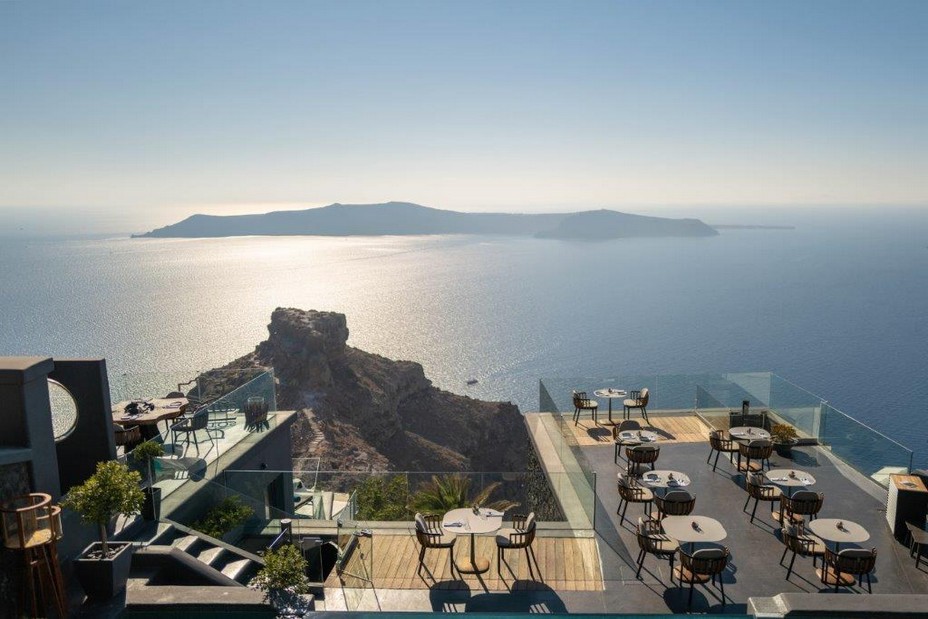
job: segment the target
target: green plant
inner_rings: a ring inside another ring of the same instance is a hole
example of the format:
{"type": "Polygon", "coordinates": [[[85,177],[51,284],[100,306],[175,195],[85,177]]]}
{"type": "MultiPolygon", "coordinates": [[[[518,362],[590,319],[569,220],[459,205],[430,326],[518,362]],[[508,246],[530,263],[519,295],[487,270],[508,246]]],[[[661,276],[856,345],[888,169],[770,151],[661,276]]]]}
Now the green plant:
{"type": "Polygon", "coordinates": [[[788,424],[774,424],[771,429],[771,436],[774,442],[781,443],[790,443],[798,438],[798,434],[794,427],[788,424]]]}
{"type": "Polygon", "coordinates": [[[79,513],[84,521],[98,526],[102,548],[101,560],[109,555],[109,548],[107,536],[107,527],[112,518],[119,514],[128,515],[139,514],[145,497],[139,486],[142,476],[136,471],[130,470],[126,465],[116,461],[107,461],[98,463],[95,473],[82,484],[72,488],[62,502],[62,506],[79,513]]]}
{"type": "Polygon", "coordinates": [[[356,489],[356,493],[358,508],[357,516],[359,520],[386,521],[397,521],[408,520],[410,515],[408,507],[409,499],[409,490],[407,478],[403,475],[395,475],[390,478],[379,476],[366,478],[356,489]]]}
{"type": "Polygon", "coordinates": [[[472,496],[470,490],[472,481],[470,477],[460,474],[450,474],[441,476],[432,476],[431,480],[423,485],[413,496],[410,503],[412,510],[420,512],[443,512],[458,508],[469,507],[475,505],[503,511],[517,507],[519,503],[506,500],[498,500],[488,503],[489,497],[501,486],[500,482],[493,482],[472,496]]]}
{"type": "Polygon", "coordinates": [[[295,545],[286,544],[277,549],[266,552],[264,556],[265,565],[252,580],[250,585],[269,594],[276,592],[284,591],[295,594],[309,593],[309,582],[305,574],[307,563],[299,549],[295,545]]]}
{"type": "Polygon", "coordinates": [[[149,440],[140,444],[132,450],[131,455],[133,460],[141,464],[145,467],[149,487],[153,487],[153,476],[151,468],[151,464],[154,459],[164,455],[163,445],[155,441],[149,440]]]}
{"type": "Polygon", "coordinates": [[[229,496],[212,507],[202,519],[195,522],[191,527],[205,534],[215,538],[220,538],[227,533],[246,521],[254,512],[252,508],[242,503],[238,496],[229,496]]]}

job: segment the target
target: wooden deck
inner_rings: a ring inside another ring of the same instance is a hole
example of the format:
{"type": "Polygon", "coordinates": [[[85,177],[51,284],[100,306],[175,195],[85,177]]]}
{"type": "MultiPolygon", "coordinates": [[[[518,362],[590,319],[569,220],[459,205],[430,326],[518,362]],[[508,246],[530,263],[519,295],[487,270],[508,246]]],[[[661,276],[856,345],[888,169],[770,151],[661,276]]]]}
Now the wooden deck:
{"type": "MultiPolygon", "coordinates": [[[[693,414],[687,414],[668,416],[650,415],[650,423],[645,422],[635,413],[635,419],[640,421],[643,429],[655,432],[660,436],[659,444],[702,442],[708,441],[708,433],[710,429],[700,418],[693,414]]],[[[575,425],[570,414],[564,416],[568,426],[572,429],[578,445],[583,446],[593,446],[607,444],[612,444],[612,426],[602,411],[599,415],[599,423],[594,423],[588,412],[580,417],[579,424],[575,425]]],[[[621,423],[622,410],[613,413],[613,420],[615,425],[621,423]]]]}
{"type": "MultiPolygon", "coordinates": [[[[326,582],[325,587],[363,588],[368,585],[354,575],[371,575],[376,589],[468,589],[472,591],[510,591],[549,588],[559,591],[603,591],[603,585],[599,554],[594,538],[582,538],[536,537],[534,544],[535,561],[531,562],[531,570],[524,550],[505,551],[501,574],[497,572],[495,539],[491,536],[477,536],[476,555],[490,560],[490,571],[480,575],[461,575],[456,570],[453,576],[449,568],[449,551],[442,549],[427,549],[421,574],[417,574],[419,546],[415,536],[410,534],[375,534],[371,540],[356,548],[351,554],[344,573],[340,576],[333,570],[326,582]]],[[[469,535],[459,536],[455,549],[455,558],[466,558],[470,549],[469,535]]]]}

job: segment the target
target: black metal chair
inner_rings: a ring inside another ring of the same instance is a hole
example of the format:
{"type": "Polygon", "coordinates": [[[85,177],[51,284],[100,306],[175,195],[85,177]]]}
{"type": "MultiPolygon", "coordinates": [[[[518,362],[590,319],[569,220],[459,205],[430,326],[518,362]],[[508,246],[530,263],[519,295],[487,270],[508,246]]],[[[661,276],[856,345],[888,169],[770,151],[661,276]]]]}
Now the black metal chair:
{"type": "Polygon", "coordinates": [[[679,543],[665,534],[659,520],[639,518],[636,536],[640,551],[638,556],[636,578],[640,577],[640,573],[646,556],[652,554],[661,559],[669,559],[669,565],[672,583],[674,567],[674,559],[679,549],[679,543]]]}
{"type": "Polygon", "coordinates": [[[172,442],[177,446],[177,438],[179,434],[184,434],[184,446],[189,446],[190,438],[192,434],[197,454],[199,454],[199,446],[197,432],[201,431],[205,431],[212,447],[215,440],[208,426],[209,420],[209,411],[207,407],[203,407],[197,411],[191,416],[171,426],[172,438],[172,442]]]}
{"type": "Polygon", "coordinates": [[[640,485],[634,477],[619,474],[617,487],[619,496],[619,502],[616,514],[622,516],[620,521],[624,526],[628,505],[632,503],[644,504],[644,513],[649,515],[651,503],[654,501],[654,496],[653,491],[640,485]]]}
{"type": "Polygon", "coordinates": [[[259,431],[263,429],[269,429],[268,414],[268,407],[265,398],[261,396],[253,396],[248,398],[245,404],[245,427],[248,432],[259,431]]]}
{"type": "Polygon", "coordinates": [[[744,472],[763,471],[765,465],[768,470],[771,468],[769,460],[773,453],[774,448],[772,441],[765,439],[757,439],[751,441],[747,444],[743,442],[739,443],[738,470],[744,472]],[[752,464],[752,460],[761,462],[755,469],[752,464]],[[747,460],[742,464],[742,457],[747,460]]]}

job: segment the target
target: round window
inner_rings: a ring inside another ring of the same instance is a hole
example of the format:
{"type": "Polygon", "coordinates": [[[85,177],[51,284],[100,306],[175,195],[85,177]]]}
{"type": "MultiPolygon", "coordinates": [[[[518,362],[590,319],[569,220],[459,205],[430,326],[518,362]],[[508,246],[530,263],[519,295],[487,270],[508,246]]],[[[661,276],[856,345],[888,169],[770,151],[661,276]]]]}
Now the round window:
{"type": "Polygon", "coordinates": [[[48,379],[50,405],[55,441],[60,440],[73,430],[77,421],[78,409],[75,401],[69,390],[60,383],[52,379],[48,379]]]}

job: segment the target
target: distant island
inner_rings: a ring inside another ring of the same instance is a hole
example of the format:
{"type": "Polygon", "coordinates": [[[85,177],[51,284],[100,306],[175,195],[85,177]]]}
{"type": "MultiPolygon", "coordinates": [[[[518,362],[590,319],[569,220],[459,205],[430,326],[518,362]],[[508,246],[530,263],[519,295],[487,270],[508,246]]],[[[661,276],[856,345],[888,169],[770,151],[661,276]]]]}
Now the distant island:
{"type": "Polygon", "coordinates": [[[580,239],[599,240],[640,237],[700,237],[715,236],[719,232],[697,219],[674,219],[636,215],[609,210],[553,214],[471,213],[437,209],[406,202],[389,202],[381,204],[334,204],[323,207],[292,211],[278,211],[260,214],[226,216],[194,215],[184,220],[134,237],[177,238],[201,238],[257,235],[272,236],[302,235],[337,236],[423,235],[454,234],[503,234],[555,239],[580,239]]]}

